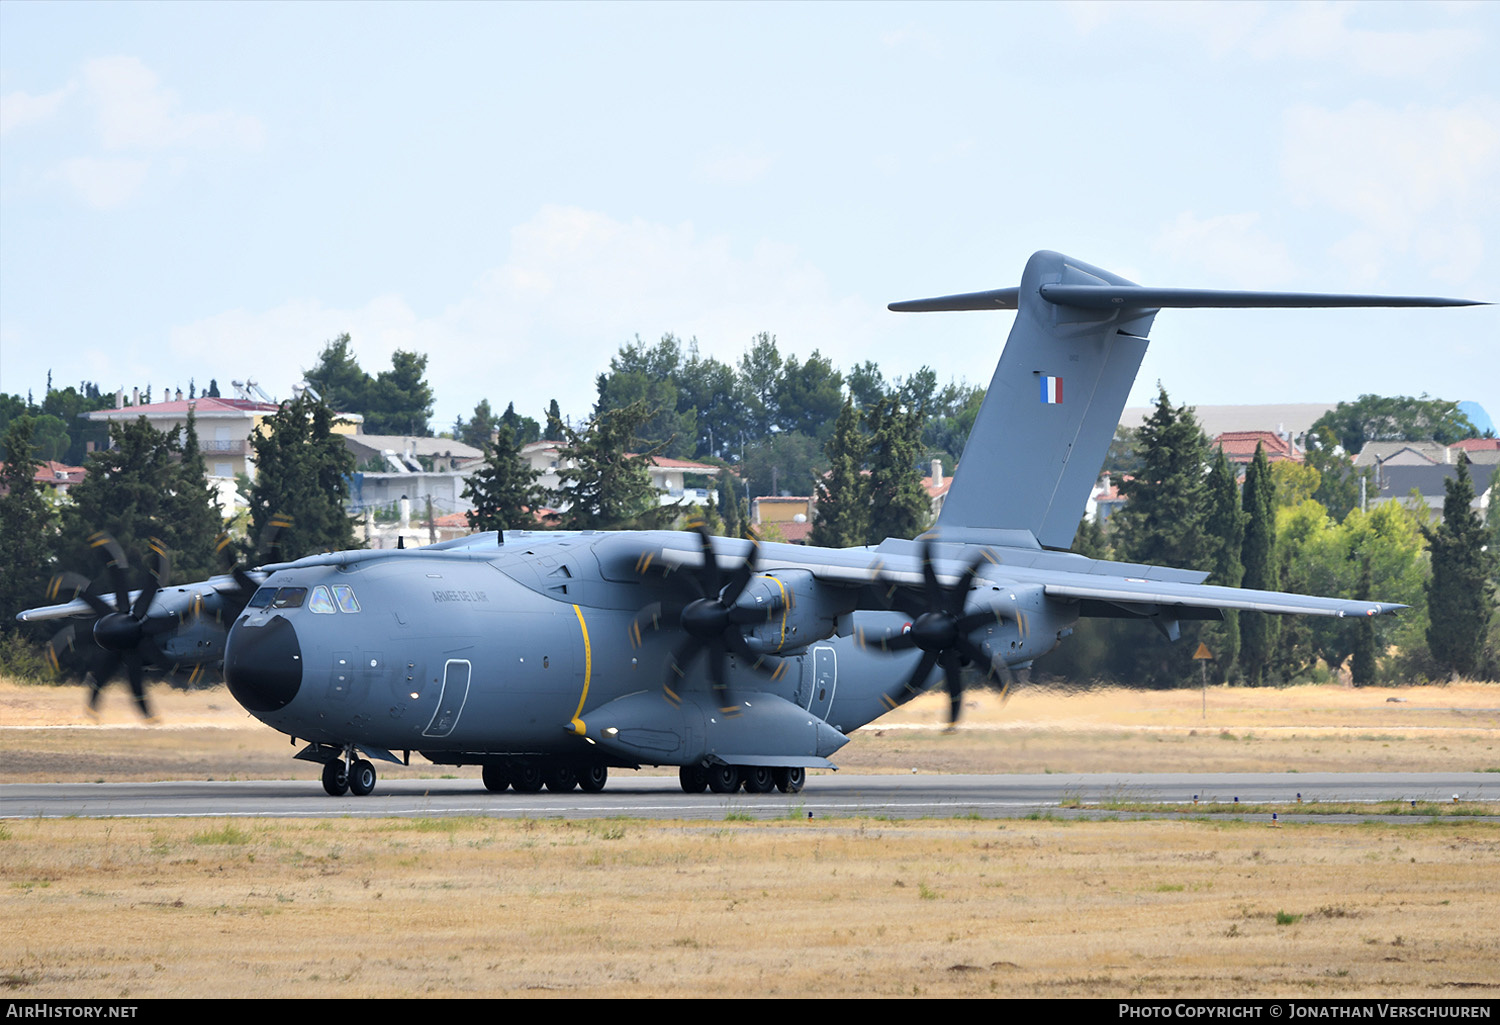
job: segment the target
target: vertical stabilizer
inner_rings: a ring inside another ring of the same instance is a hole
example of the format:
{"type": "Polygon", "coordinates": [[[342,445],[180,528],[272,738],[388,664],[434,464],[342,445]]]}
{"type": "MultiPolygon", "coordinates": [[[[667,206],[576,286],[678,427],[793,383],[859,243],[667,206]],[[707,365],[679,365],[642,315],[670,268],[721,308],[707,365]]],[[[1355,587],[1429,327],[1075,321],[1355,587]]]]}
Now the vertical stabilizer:
{"type": "Polygon", "coordinates": [[[1460,298],[1141,287],[1108,272],[1054,252],[1041,251],[1030,258],[1019,287],[889,304],[895,312],[1014,309],[1018,314],[933,532],[944,541],[1014,545],[1032,536],[1045,548],[1069,548],[1148,344],[1147,335],[1157,312],[1163,308],[1445,307],[1487,304],[1460,298]]]}
{"type": "Polygon", "coordinates": [[[943,540],[983,540],[998,528],[1029,530],[1045,548],[1069,548],[1111,441],[1147,346],[1147,335],[1157,310],[1132,307],[1099,309],[1057,304],[1043,297],[1043,285],[1133,285],[1119,276],[1054,252],[1042,251],[1029,259],[1019,289],[998,290],[989,305],[929,306],[925,308],[1017,308],[1017,316],[934,530],[943,540]]]}

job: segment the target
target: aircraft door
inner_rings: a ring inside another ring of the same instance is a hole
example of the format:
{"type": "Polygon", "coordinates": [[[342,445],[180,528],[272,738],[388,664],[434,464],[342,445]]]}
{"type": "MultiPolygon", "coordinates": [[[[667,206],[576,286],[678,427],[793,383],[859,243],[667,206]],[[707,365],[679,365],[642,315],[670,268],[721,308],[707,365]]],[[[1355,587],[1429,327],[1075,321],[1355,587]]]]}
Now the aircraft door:
{"type": "Polygon", "coordinates": [[[806,689],[805,695],[799,694],[800,702],[813,714],[825,719],[834,699],[837,680],[836,650],[831,647],[821,646],[811,649],[811,660],[804,659],[803,685],[806,689]]]}
{"type": "Polygon", "coordinates": [[[468,696],[471,673],[471,663],[467,660],[454,659],[446,661],[442,691],[439,696],[438,706],[432,720],[422,733],[429,737],[447,737],[456,726],[468,696]]]}

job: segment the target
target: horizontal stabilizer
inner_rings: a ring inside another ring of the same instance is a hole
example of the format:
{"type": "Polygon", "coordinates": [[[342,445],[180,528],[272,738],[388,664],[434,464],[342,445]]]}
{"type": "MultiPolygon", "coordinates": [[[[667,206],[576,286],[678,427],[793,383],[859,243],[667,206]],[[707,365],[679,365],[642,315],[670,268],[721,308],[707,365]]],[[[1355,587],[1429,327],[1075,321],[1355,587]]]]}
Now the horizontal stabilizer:
{"type": "Polygon", "coordinates": [[[1018,306],[1019,287],[1013,287],[941,297],[889,303],[888,309],[898,312],[927,312],[993,310],[1016,310],[1018,306]]]}
{"type": "MultiPolygon", "coordinates": [[[[1251,291],[1144,287],[1133,285],[1050,284],[1040,285],[1040,296],[1054,305],[1085,309],[1240,308],[1428,307],[1489,305],[1482,301],[1444,297],[1251,291]]],[[[933,312],[1019,309],[1019,288],[1004,288],[986,291],[889,303],[888,309],[898,312],[933,312]]]]}
{"type": "Polygon", "coordinates": [[[1486,305],[1483,301],[1438,297],[1246,291],[1079,284],[1044,284],[1039,287],[1042,297],[1053,304],[1085,309],[1238,308],[1423,307],[1486,305]]]}

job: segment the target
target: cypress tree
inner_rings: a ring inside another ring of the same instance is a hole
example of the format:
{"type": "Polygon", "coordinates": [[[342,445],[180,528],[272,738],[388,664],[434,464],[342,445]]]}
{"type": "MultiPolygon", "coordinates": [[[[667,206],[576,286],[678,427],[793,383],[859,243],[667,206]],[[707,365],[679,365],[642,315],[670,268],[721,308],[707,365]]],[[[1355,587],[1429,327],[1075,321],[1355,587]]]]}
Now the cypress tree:
{"type": "MultiPolygon", "coordinates": [[[[1235,473],[1221,447],[1217,452],[1207,481],[1208,507],[1206,530],[1213,549],[1213,568],[1207,582],[1217,585],[1239,587],[1244,573],[1242,557],[1246,519],[1235,473]]],[[[1222,622],[1208,626],[1205,639],[1216,656],[1215,670],[1223,681],[1232,678],[1240,646],[1239,612],[1228,609],[1222,622]]]]}
{"type": "Polygon", "coordinates": [[[171,487],[168,515],[179,541],[172,554],[173,579],[192,580],[202,579],[221,571],[213,552],[213,544],[223,529],[223,515],[217,503],[217,493],[208,483],[206,466],[200,450],[194,414],[190,409],[181,444],[181,458],[177,465],[176,481],[171,487]]]}
{"type": "Polygon", "coordinates": [[[871,417],[874,427],[869,446],[869,488],[871,499],[868,543],[878,543],[886,538],[912,538],[926,528],[931,519],[931,503],[921,482],[922,476],[918,464],[921,454],[920,438],[923,422],[917,411],[903,407],[896,398],[888,397],[877,403],[871,417]]]}
{"type": "MultiPolygon", "coordinates": [[[[1278,587],[1275,552],[1275,525],[1274,521],[1275,489],[1268,462],[1262,446],[1257,445],[1256,454],[1247,472],[1242,495],[1242,505],[1247,516],[1242,554],[1243,569],[1242,586],[1249,589],[1274,590],[1278,587]]],[[[1263,685],[1276,646],[1277,624],[1274,618],[1264,613],[1246,613],[1240,619],[1241,633],[1240,661],[1248,684],[1263,685]]]]}
{"type": "Polygon", "coordinates": [[[1432,656],[1455,678],[1473,676],[1480,665],[1484,642],[1496,603],[1488,580],[1495,553],[1485,548],[1491,537],[1471,508],[1474,492],[1466,455],[1461,457],[1456,476],[1446,481],[1442,523],[1437,528],[1423,527],[1430,548],[1432,575],[1427,585],[1429,625],[1426,635],[1432,656]]]}
{"type": "Polygon", "coordinates": [[[817,502],[810,540],[813,545],[834,548],[852,547],[864,544],[869,535],[871,506],[869,484],[861,469],[867,446],[859,428],[860,415],[851,398],[846,399],[825,450],[831,465],[829,473],[817,483],[817,502]]]}

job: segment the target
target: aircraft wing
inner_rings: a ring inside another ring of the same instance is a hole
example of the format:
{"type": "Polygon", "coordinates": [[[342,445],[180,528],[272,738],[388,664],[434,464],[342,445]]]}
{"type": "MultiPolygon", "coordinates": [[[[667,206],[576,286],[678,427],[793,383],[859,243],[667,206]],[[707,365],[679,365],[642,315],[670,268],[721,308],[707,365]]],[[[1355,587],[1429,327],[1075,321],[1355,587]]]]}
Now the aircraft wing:
{"type": "Polygon", "coordinates": [[[1234,610],[1271,613],[1344,617],[1392,614],[1408,606],[1399,604],[1320,597],[1280,592],[1241,589],[1214,585],[1188,584],[1122,578],[1098,583],[1045,583],[1044,591],[1048,598],[1067,601],[1099,602],[1141,615],[1168,614],[1175,608],[1198,610],[1234,610]]]}

